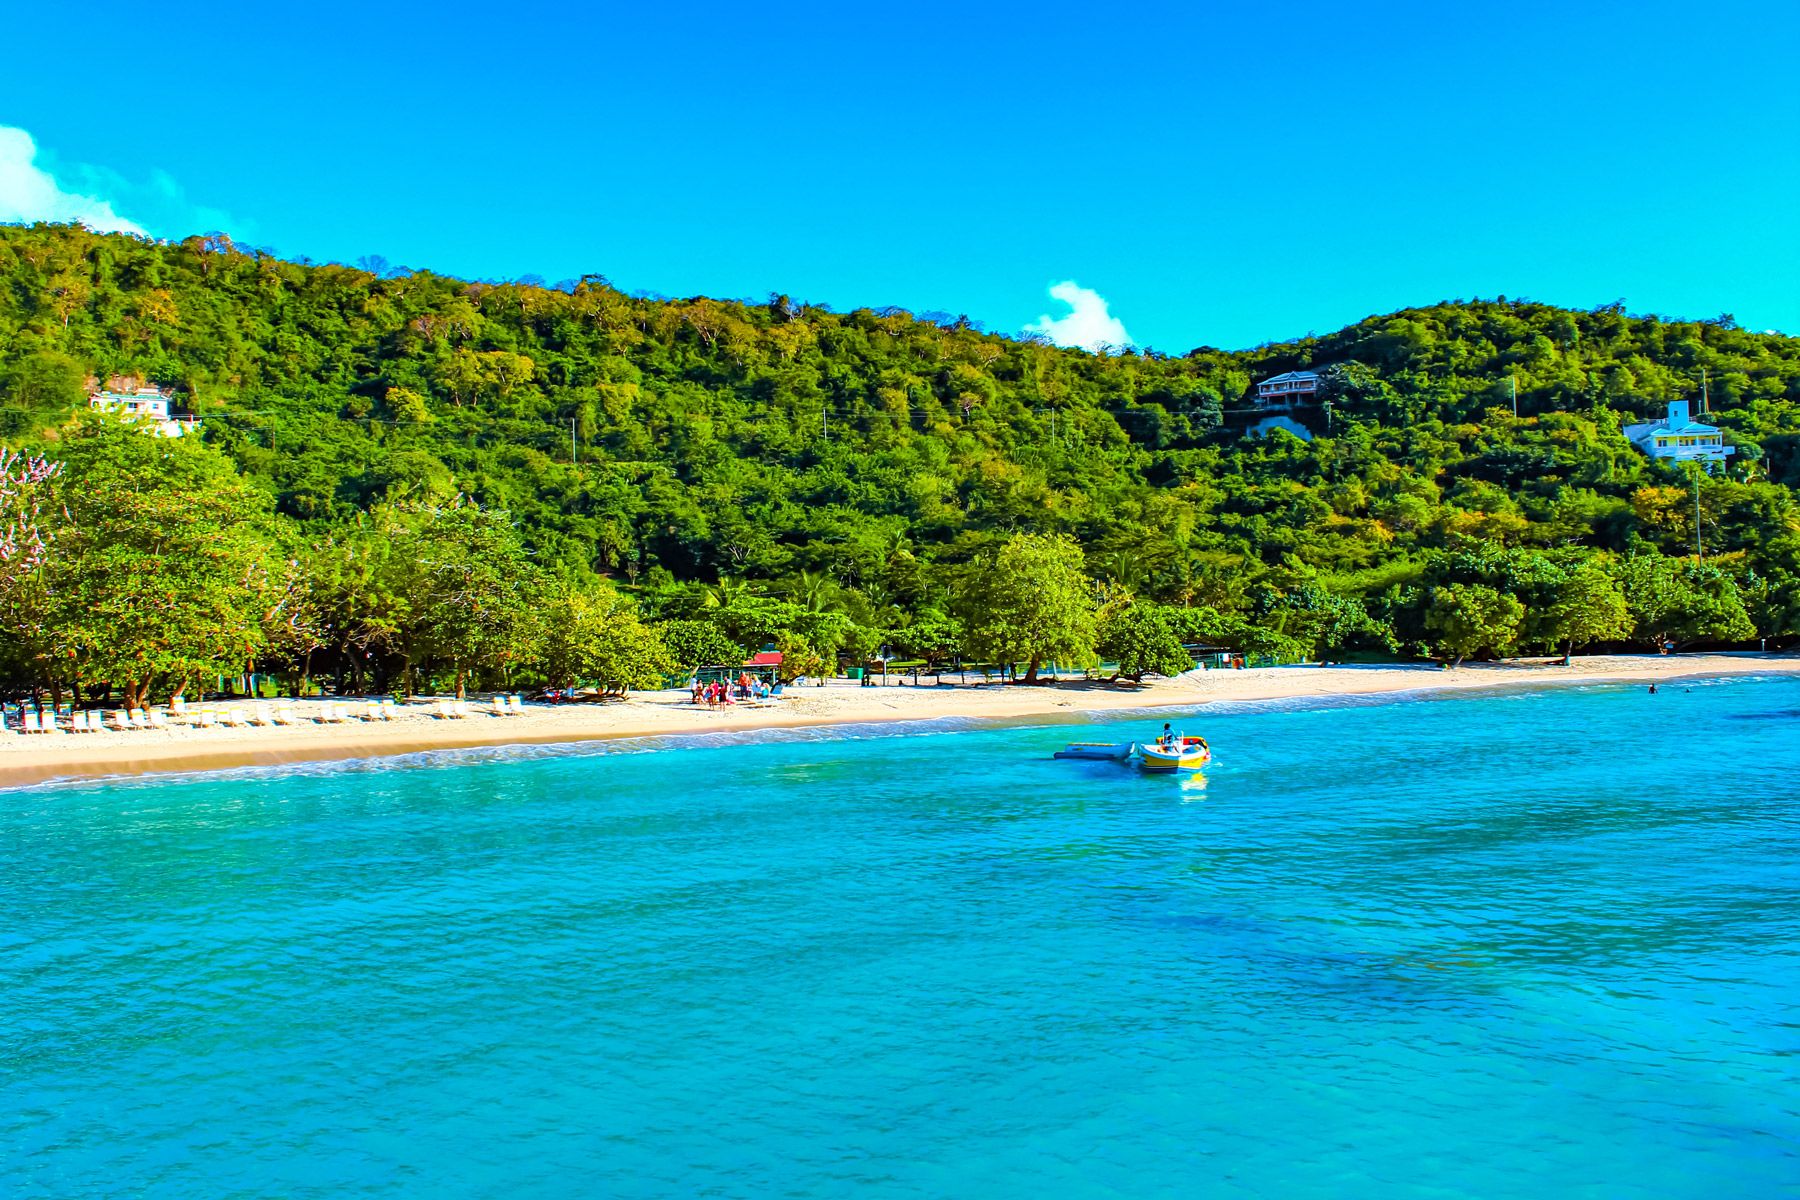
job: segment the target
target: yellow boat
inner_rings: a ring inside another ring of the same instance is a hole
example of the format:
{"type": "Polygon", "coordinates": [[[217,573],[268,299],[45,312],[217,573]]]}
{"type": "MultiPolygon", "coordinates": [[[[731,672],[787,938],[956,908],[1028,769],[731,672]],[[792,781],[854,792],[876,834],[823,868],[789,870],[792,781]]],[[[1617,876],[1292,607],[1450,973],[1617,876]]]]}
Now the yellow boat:
{"type": "Polygon", "coordinates": [[[1140,743],[1136,749],[1137,763],[1142,770],[1152,773],[1169,773],[1198,770],[1210,760],[1210,748],[1202,737],[1184,737],[1172,742],[1140,743]]]}

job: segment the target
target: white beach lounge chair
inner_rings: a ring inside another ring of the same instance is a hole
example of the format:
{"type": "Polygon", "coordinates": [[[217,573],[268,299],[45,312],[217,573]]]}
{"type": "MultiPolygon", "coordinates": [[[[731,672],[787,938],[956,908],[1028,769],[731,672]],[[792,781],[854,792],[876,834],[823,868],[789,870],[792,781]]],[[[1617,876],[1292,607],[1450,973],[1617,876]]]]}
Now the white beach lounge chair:
{"type": "Polygon", "coordinates": [[[24,708],[22,712],[22,733],[31,734],[43,732],[38,712],[34,709],[24,708]]]}
{"type": "Polygon", "coordinates": [[[172,697],[169,703],[169,711],[171,716],[178,720],[185,720],[189,714],[184,696],[178,695],[172,697]]]}
{"type": "Polygon", "coordinates": [[[522,697],[517,694],[511,694],[506,697],[508,710],[511,715],[522,715],[524,711],[522,697]]]}
{"type": "Polygon", "coordinates": [[[492,700],[490,704],[491,711],[493,716],[502,717],[509,715],[510,710],[508,706],[506,697],[502,695],[497,695],[492,700]]]}
{"type": "Polygon", "coordinates": [[[256,726],[264,728],[272,727],[277,723],[270,708],[266,706],[258,706],[255,710],[252,720],[256,726]]]}
{"type": "Polygon", "coordinates": [[[150,729],[165,730],[170,727],[169,721],[160,710],[150,710],[147,714],[147,718],[150,729]]]}
{"type": "Polygon", "coordinates": [[[124,710],[113,710],[111,718],[110,727],[113,731],[126,732],[131,729],[128,712],[124,710]]]}
{"type": "Polygon", "coordinates": [[[133,729],[144,729],[149,727],[148,721],[143,710],[139,709],[131,709],[128,713],[128,721],[133,729]]]}
{"type": "Polygon", "coordinates": [[[393,699],[385,699],[379,702],[383,721],[392,721],[396,719],[398,706],[393,699]]]}

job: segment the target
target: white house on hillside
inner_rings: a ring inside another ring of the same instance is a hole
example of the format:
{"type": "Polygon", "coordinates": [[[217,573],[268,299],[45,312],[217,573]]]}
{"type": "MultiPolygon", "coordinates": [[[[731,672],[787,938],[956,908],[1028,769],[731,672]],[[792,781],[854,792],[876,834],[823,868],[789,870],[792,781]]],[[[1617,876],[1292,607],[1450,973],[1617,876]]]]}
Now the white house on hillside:
{"type": "Polygon", "coordinates": [[[1257,402],[1259,407],[1270,409],[1289,408],[1302,404],[1316,404],[1320,380],[1318,373],[1307,371],[1289,371],[1260,382],[1257,386],[1257,402]]]}
{"type": "Polygon", "coordinates": [[[1623,431],[1628,440],[1637,448],[1650,457],[1680,461],[1698,461],[1709,465],[1724,461],[1735,452],[1735,448],[1724,444],[1722,431],[1716,427],[1691,420],[1688,401],[1670,402],[1667,418],[1657,421],[1625,425],[1623,431]]]}
{"type": "Polygon", "coordinates": [[[1246,430],[1247,436],[1260,437],[1280,428],[1305,441],[1313,441],[1314,433],[1301,419],[1288,415],[1303,406],[1317,404],[1320,376],[1311,371],[1289,371],[1257,383],[1256,409],[1266,414],[1253,422],[1246,430]]]}
{"type": "Polygon", "coordinates": [[[156,434],[167,437],[178,437],[196,428],[199,422],[189,415],[171,412],[169,399],[156,387],[140,387],[134,392],[129,393],[104,390],[90,397],[90,407],[100,411],[113,412],[127,418],[143,420],[154,424],[156,434]]]}

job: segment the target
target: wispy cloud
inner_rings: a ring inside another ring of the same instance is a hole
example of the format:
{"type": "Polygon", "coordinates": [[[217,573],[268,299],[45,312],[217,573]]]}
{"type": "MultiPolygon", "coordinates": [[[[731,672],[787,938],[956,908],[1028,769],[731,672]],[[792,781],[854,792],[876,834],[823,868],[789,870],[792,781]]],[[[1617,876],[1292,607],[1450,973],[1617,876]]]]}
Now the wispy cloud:
{"type": "Polygon", "coordinates": [[[62,161],[39,144],[26,129],[0,126],[0,222],[79,222],[100,232],[125,232],[175,238],[224,230],[240,241],[257,236],[252,225],[221,210],[193,203],[173,176],[154,169],[146,180],[133,180],[107,167],[62,161]]]}
{"type": "Polygon", "coordinates": [[[1084,348],[1094,352],[1109,347],[1122,347],[1134,344],[1122,322],[1111,314],[1106,300],[1095,291],[1081,286],[1072,279],[1050,286],[1049,294],[1069,307],[1070,311],[1059,318],[1044,314],[1025,327],[1027,332],[1040,333],[1057,345],[1084,348]]]}
{"type": "Polygon", "coordinates": [[[40,165],[38,147],[29,133],[21,128],[0,126],[0,222],[79,222],[101,232],[147,233],[143,226],[119,214],[108,199],[66,189],[45,165],[40,165]]]}

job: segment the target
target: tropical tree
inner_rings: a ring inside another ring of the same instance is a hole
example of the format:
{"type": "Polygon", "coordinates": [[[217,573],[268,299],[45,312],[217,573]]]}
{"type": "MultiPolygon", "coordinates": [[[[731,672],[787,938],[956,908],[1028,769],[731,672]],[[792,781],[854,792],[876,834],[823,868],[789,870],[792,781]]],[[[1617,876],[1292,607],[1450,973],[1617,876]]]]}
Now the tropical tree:
{"type": "Polygon", "coordinates": [[[730,638],[717,626],[708,621],[692,620],[678,620],[664,623],[656,627],[666,650],[678,670],[689,673],[701,667],[714,666],[736,666],[745,660],[745,648],[730,638]]]}
{"type": "Polygon", "coordinates": [[[536,657],[545,680],[552,685],[567,689],[582,684],[595,684],[605,693],[655,687],[676,667],[673,658],[656,631],[641,621],[633,607],[608,585],[559,580],[548,587],[542,601],[541,641],[536,657]]]}
{"type": "Polygon", "coordinates": [[[1524,606],[1515,598],[1481,584],[1449,584],[1432,589],[1424,625],[1441,653],[1454,656],[1453,666],[1460,666],[1465,658],[1489,652],[1502,653],[1515,643],[1525,613],[1524,606]]]}
{"type": "Polygon", "coordinates": [[[1123,677],[1138,682],[1148,673],[1173,677],[1194,668],[1194,659],[1184,648],[1166,611],[1154,605],[1128,603],[1112,609],[1100,620],[1097,651],[1102,658],[1115,660],[1118,666],[1115,678],[1123,677]]]}
{"type": "Polygon", "coordinates": [[[1637,553],[1621,561],[1616,570],[1633,624],[1633,637],[1660,649],[1678,648],[1696,641],[1737,641],[1757,636],[1734,580],[1714,565],[1649,553],[1637,553]]]}
{"type": "Polygon", "coordinates": [[[1083,556],[1075,540],[1063,535],[1020,534],[1013,535],[1000,549],[990,568],[970,578],[963,600],[968,613],[968,645],[973,654],[1002,664],[1027,663],[1023,683],[1035,684],[1041,664],[1054,658],[1080,664],[1093,661],[1096,632],[1094,583],[1083,571],[1083,556]]]}
{"type": "Polygon", "coordinates": [[[40,651],[49,657],[48,674],[79,683],[108,683],[120,689],[130,706],[143,706],[154,688],[181,689],[187,682],[245,671],[266,640],[265,618],[279,598],[286,565],[271,534],[274,523],[267,497],[241,479],[230,459],[193,438],[159,438],[141,426],[98,415],[82,418],[65,436],[59,451],[64,468],[52,485],[59,515],[34,602],[41,612],[40,651]]]}
{"type": "Polygon", "coordinates": [[[1564,647],[1563,664],[1568,664],[1576,647],[1596,642],[1623,640],[1631,635],[1633,624],[1624,594],[1616,580],[1597,564],[1581,563],[1568,572],[1557,585],[1554,604],[1547,610],[1543,630],[1552,643],[1560,642],[1564,647]]]}
{"type": "Polygon", "coordinates": [[[928,611],[909,623],[890,631],[890,641],[902,656],[920,658],[934,664],[952,660],[960,653],[965,636],[963,624],[955,618],[937,611],[928,611]]]}
{"type": "Polygon", "coordinates": [[[1258,624],[1305,644],[1312,656],[1324,660],[1360,642],[1382,645],[1391,642],[1391,632],[1386,626],[1372,618],[1359,598],[1310,583],[1284,590],[1268,589],[1258,604],[1258,624]]]}
{"type": "Polygon", "coordinates": [[[831,663],[801,636],[790,632],[784,632],[777,637],[776,645],[783,658],[777,670],[780,682],[789,683],[801,677],[823,677],[831,673],[831,663]]]}
{"type": "Polygon", "coordinates": [[[409,572],[410,582],[419,589],[416,604],[423,645],[428,653],[452,671],[456,697],[463,698],[470,675],[482,671],[498,672],[504,680],[509,669],[529,659],[535,651],[542,582],[506,514],[464,504],[420,510],[409,548],[417,567],[409,572]]]}

